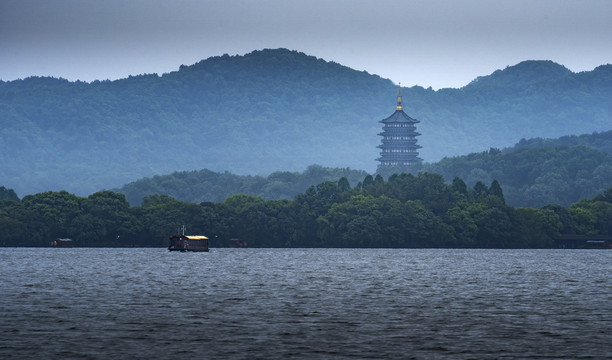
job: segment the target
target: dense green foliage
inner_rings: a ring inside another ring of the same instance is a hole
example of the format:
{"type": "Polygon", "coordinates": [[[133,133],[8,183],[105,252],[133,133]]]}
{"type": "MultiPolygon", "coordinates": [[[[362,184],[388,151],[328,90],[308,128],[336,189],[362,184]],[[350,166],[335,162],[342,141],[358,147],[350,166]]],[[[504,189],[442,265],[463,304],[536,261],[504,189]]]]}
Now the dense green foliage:
{"type": "Polygon", "coordinates": [[[266,177],[260,176],[241,176],[226,172],[218,173],[208,170],[177,172],[167,175],[160,175],[150,178],[146,178],[127,184],[116,191],[125,194],[129,203],[133,205],[139,205],[144,197],[151,195],[168,195],[178,200],[197,203],[204,202],[222,202],[231,195],[244,194],[258,196],[268,200],[291,199],[311,186],[326,181],[336,181],[342,177],[347,178],[351,185],[355,185],[368,174],[363,171],[334,168],[325,168],[315,165],[311,165],[303,172],[275,172],[266,177]]]}
{"type": "MultiPolygon", "coordinates": [[[[395,106],[396,86],[388,80],[294,51],[278,49],[257,51],[246,55],[213,57],[161,76],[155,74],[135,76],[115,81],[71,82],[61,79],[34,77],[0,84],[0,180],[22,196],[48,190],[66,190],[83,196],[102,189],[115,188],[140,178],[182,170],[210,169],[217,172],[229,171],[239,174],[269,174],[275,171],[298,171],[311,164],[333,167],[349,167],[373,172],[376,166],[381,125],[378,121],[391,114],[395,106]]],[[[510,146],[522,138],[559,136],[609,130],[612,110],[612,65],[603,65],[589,72],[576,73],[549,61],[527,61],[477,79],[461,89],[434,90],[415,87],[402,89],[405,112],[418,120],[419,144],[423,146],[420,155],[428,162],[496,147],[510,146]]]]}
{"type": "Polygon", "coordinates": [[[473,186],[478,180],[487,183],[496,178],[503,187],[508,204],[515,206],[541,207],[548,204],[557,204],[568,206],[581,199],[595,196],[612,186],[612,154],[581,146],[573,147],[543,147],[539,148],[521,147],[511,152],[502,152],[496,149],[452,158],[444,158],[439,163],[423,165],[423,170],[440,173],[449,181],[456,176],[466,180],[467,185],[473,186]]]}
{"type": "Polygon", "coordinates": [[[559,233],[612,235],[612,187],[593,199],[582,200],[568,208],[551,204],[542,209],[509,207],[505,202],[502,188],[496,179],[488,186],[480,182],[469,188],[461,178],[456,178],[449,184],[445,183],[441,175],[428,173],[392,175],[386,182],[379,174],[375,177],[368,175],[353,188],[345,177],[337,181],[326,181],[309,188],[293,200],[266,200],[257,196],[241,194],[231,196],[219,203],[205,202],[198,204],[180,201],[165,195],[145,196],[141,206],[130,207],[123,194],[107,191],[97,192],[85,198],[70,194],[65,191],[40,193],[26,196],[20,200],[9,199],[0,201],[0,244],[7,246],[46,246],[55,237],[71,237],[77,246],[166,246],[167,237],[175,233],[180,225],[186,225],[190,233],[207,234],[211,239],[211,246],[226,246],[229,239],[240,238],[253,247],[370,247],[401,248],[424,247],[509,248],[533,248],[552,246],[551,238],[559,233]]]}
{"type": "Polygon", "coordinates": [[[19,198],[15,192],[11,189],[7,189],[6,187],[2,186],[0,186],[0,200],[19,200],[19,198]]]}

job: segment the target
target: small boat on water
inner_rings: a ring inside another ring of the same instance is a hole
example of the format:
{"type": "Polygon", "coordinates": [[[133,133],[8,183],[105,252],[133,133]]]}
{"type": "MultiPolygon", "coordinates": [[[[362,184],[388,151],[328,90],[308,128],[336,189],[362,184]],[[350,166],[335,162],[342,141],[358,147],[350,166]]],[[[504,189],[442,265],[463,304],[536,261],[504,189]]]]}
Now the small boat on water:
{"type": "Polygon", "coordinates": [[[61,248],[72,248],[73,241],[71,240],[73,239],[65,238],[57,238],[50,242],[52,247],[61,248]]]}
{"type": "Polygon", "coordinates": [[[168,251],[177,251],[208,252],[209,250],[209,241],[208,237],[201,235],[184,235],[185,228],[183,227],[182,234],[177,235],[173,235],[169,240],[168,251]]]}
{"type": "Polygon", "coordinates": [[[209,252],[208,241],[208,237],[200,235],[175,235],[170,238],[168,249],[170,251],[184,251],[205,252],[209,252]]]}
{"type": "Polygon", "coordinates": [[[583,235],[567,234],[563,234],[553,238],[554,243],[554,247],[558,248],[567,249],[612,249],[612,237],[603,235],[583,235]]]}

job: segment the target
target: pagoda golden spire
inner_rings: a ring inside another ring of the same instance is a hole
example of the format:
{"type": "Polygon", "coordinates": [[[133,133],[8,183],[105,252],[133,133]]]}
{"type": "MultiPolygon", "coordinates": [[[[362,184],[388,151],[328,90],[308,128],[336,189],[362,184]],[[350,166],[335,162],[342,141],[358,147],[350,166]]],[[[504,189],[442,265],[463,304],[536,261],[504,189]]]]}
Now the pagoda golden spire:
{"type": "Polygon", "coordinates": [[[397,103],[396,110],[403,110],[402,102],[401,91],[401,83],[402,82],[398,83],[398,92],[397,103]]]}

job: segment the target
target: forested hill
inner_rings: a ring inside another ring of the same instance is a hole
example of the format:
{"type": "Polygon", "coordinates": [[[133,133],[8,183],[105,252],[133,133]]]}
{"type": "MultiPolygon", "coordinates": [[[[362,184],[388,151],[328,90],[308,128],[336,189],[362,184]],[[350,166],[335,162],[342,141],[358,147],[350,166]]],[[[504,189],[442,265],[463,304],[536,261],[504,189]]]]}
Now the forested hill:
{"type": "MultiPolygon", "coordinates": [[[[389,80],[295,51],[277,49],[256,51],[246,55],[213,57],[161,76],[154,74],[135,76],[115,81],[71,82],[61,79],[35,77],[0,83],[0,184],[13,189],[20,195],[60,189],[83,195],[105,188],[114,188],[143,177],[183,170],[208,169],[243,174],[268,174],[275,171],[298,171],[313,163],[328,167],[363,169],[371,173],[375,170],[381,127],[378,121],[393,113],[397,87],[389,80]]],[[[612,65],[605,65],[588,72],[576,73],[549,61],[527,61],[476,79],[461,89],[434,90],[415,87],[402,89],[405,112],[419,120],[421,157],[430,162],[451,156],[510,146],[523,138],[559,136],[609,130],[612,110],[612,65]]]]}
{"type": "Polygon", "coordinates": [[[460,156],[444,158],[440,162],[425,165],[422,170],[441,174],[448,182],[457,176],[465,180],[468,185],[472,186],[478,181],[486,183],[496,179],[503,187],[507,203],[516,206],[541,207],[550,204],[557,204],[567,206],[582,199],[592,197],[604,190],[612,187],[612,131],[588,134],[565,136],[558,138],[543,138],[521,139],[516,145],[500,150],[493,148],[487,151],[460,156]]]}
{"type": "Polygon", "coordinates": [[[528,148],[555,147],[563,146],[567,147],[584,146],[593,148],[612,155],[612,130],[604,132],[596,132],[588,134],[564,136],[555,139],[549,138],[542,138],[522,139],[512,147],[506,148],[502,150],[505,153],[511,152],[519,149],[528,148]]]}
{"type": "MultiPolygon", "coordinates": [[[[503,186],[506,202],[517,207],[540,207],[551,204],[568,206],[582,199],[593,197],[612,187],[612,131],[576,136],[567,136],[556,139],[522,139],[516,146],[501,150],[493,148],[487,151],[454,157],[443,158],[440,162],[424,164],[418,171],[441,174],[449,184],[457,177],[462,178],[470,188],[480,182],[488,184],[496,180],[503,186]]],[[[266,177],[258,176],[242,176],[229,173],[219,173],[208,170],[174,172],[170,174],[144,178],[125,185],[116,191],[125,194],[127,201],[134,206],[140,205],[143,198],[153,195],[168,195],[178,200],[197,203],[204,202],[222,202],[231,195],[244,194],[262,197],[267,200],[292,199],[312,186],[325,181],[337,181],[344,176],[353,187],[367,175],[364,171],[323,167],[312,165],[303,172],[275,172],[266,177]]]]}
{"type": "Polygon", "coordinates": [[[555,204],[567,206],[582,199],[591,197],[612,186],[612,155],[589,147],[581,146],[569,147],[550,147],[522,148],[512,152],[502,152],[496,149],[462,156],[442,159],[439,163],[425,165],[422,170],[441,174],[448,181],[457,176],[465,181],[470,186],[480,181],[484,183],[493,179],[499,181],[504,190],[506,201],[514,206],[540,207],[551,204],[555,204]]]}
{"type": "Polygon", "coordinates": [[[292,199],[299,194],[304,192],[310,187],[326,181],[337,181],[342,177],[346,178],[350,185],[355,186],[368,175],[365,171],[355,170],[347,168],[326,168],[316,165],[312,165],[302,172],[293,172],[283,171],[275,172],[267,176],[238,175],[227,172],[220,173],[205,169],[197,171],[186,171],[174,172],[170,174],[144,178],[127,184],[114,191],[125,194],[127,200],[133,207],[141,204],[143,198],[154,195],[167,195],[180,201],[197,203],[206,202],[223,203],[228,197],[239,194],[253,195],[269,200],[292,199]]]}

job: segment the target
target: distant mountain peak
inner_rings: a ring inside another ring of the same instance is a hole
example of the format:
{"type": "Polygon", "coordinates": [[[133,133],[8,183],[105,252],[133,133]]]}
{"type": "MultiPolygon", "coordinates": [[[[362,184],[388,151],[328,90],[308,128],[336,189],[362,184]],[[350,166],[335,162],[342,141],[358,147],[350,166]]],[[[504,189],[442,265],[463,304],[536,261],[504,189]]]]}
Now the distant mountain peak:
{"type": "MultiPolygon", "coordinates": [[[[363,82],[375,86],[381,78],[377,75],[372,75],[364,71],[359,71],[332,61],[328,61],[299,51],[283,48],[267,49],[258,50],[242,55],[228,55],[214,56],[200,61],[192,65],[181,65],[178,71],[165,74],[165,76],[179,78],[183,81],[189,81],[195,83],[210,83],[221,77],[228,86],[239,86],[240,81],[246,80],[260,83],[262,87],[270,88],[271,86],[290,83],[303,84],[311,82],[315,79],[323,79],[333,85],[323,88],[324,92],[340,86],[348,89],[356,87],[360,89],[363,82]]],[[[262,90],[258,94],[265,94],[262,90]]],[[[391,84],[389,79],[387,84],[391,84]]]]}
{"type": "Polygon", "coordinates": [[[317,62],[328,63],[327,61],[295,50],[291,50],[283,48],[270,49],[266,48],[261,50],[255,50],[249,53],[242,55],[232,55],[224,54],[220,56],[213,56],[198,62],[192,65],[181,65],[179,71],[194,71],[216,67],[222,64],[226,65],[243,66],[247,64],[254,66],[268,67],[275,69],[289,65],[294,66],[298,64],[302,66],[306,66],[317,62]]]}
{"type": "Polygon", "coordinates": [[[554,62],[550,60],[526,60],[512,66],[507,66],[503,71],[520,71],[525,72],[536,71],[557,72],[560,74],[570,74],[573,72],[564,66],[554,62]]]}
{"type": "Polygon", "coordinates": [[[473,81],[467,86],[478,86],[494,84],[497,86],[508,86],[513,87],[542,82],[554,81],[571,75],[574,73],[564,66],[549,60],[526,60],[512,66],[508,66],[502,70],[498,70],[487,76],[480,76],[473,81]]]}
{"type": "Polygon", "coordinates": [[[601,78],[602,79],[606,79],[603,81],[609,81],[612,76],[612,64],[604,64],[606,65],[601,65],[597,67],[591,72],[590,72],[592,76],[596,76],[601,78]]]}

